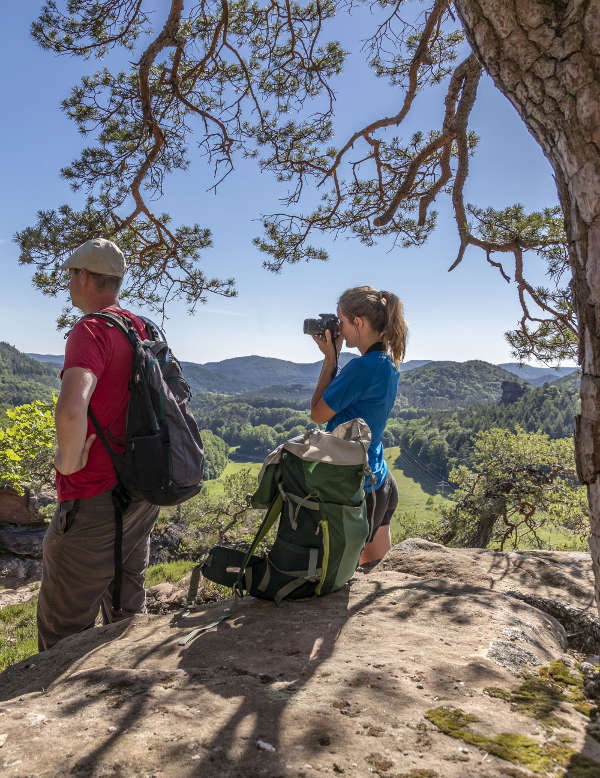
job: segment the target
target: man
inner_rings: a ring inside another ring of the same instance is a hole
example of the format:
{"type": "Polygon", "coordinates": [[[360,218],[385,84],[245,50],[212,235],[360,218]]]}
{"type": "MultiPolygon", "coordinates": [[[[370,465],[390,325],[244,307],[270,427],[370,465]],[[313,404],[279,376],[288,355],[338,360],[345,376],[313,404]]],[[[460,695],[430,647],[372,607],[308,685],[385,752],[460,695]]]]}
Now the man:
{"type": "MultiPolygon", "coordinates": [[[[93,316],[80,319],[70,333],[66,345],[61,389],[56,408],[55,419],[58,446],[55,461],[58,506],[45,537],[43,547],[43,573],[37,613],[39,651],[46,650],[63,638],[93,626],[100,608],[105,624],[145,610],[144,579],[149,557],[149,539],[159,508],[143,501],[133,502],[123,515],[121,608],[114,610],[112,599],[115,570],[115,511],[112,492],[118,481],[108,453],[97,436],[87,412],[90,407],[115,453],[123,451],[133,354],[130,344],[121,331],[104,320],[93,316]]],[[[119,306],[118,294],[126,266],[123,254],[113,242],[97,237],[81,245],[62,266],[70,272],[69,291],[73,304],[85,314],[108,310],[128,318],[141,336],[146,337],[144,321],[119,306]]]]}

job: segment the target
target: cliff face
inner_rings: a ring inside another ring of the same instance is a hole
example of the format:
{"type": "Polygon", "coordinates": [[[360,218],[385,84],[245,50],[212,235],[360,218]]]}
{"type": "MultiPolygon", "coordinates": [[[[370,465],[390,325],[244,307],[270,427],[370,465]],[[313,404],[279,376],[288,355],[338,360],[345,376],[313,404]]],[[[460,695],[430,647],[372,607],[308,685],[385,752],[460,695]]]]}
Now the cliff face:
{"type": "Polygon", "coordinates": [[[215,604],[174,623],[171,616],[143,616],[68,638],[50,651],[11,668],[0,676],[0,769],[3,776],[260,776],[366,775],[443,777],[561,775],[568,766],[590,768],[586,776],[600,775],[600,744],[594,739],[579,673],[562,626],[551,616],[505,593],[511,589],[552,599],[560,591],[564,603],[593,614],[590,555],[507,553],[447,549],[420,541],[406,541],[389,554],[383,569],[357,575],[345,589],[324,598],[275,606],[252,598],[215,604]],[[194,629],[214,624],[185,645],[178,643],[194,629]]]}

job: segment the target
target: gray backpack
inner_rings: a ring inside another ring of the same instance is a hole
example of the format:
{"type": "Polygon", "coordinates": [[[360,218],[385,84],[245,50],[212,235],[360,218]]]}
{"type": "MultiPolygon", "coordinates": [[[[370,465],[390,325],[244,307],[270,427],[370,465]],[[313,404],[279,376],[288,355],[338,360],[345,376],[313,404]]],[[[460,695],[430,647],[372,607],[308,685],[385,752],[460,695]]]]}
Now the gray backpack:
{"type": "Polygon", "coordinates": [[[143,319],[148,337],[143,341],[128,318],[105,311],[87,315],[105,320],[108,326],[114,326],[128,339],[133,351],[133,366],[129,384],[130,394],[127,413],[125,448],[122,453],[115,453],[90,407],[88,412],[100,439],[110,456],[118,481],[113,493],[116,526],[115,547],[116,566],[113,605],[118,611],[120,604],[122,517],[132,500],[144,500],[155,505],[176,505],[197,494],[201,490],[204,467],[204,451],[198,427],[187,406],[191,393],[178,362],[171,352],[162,333],[150,320],[143,319]]]}

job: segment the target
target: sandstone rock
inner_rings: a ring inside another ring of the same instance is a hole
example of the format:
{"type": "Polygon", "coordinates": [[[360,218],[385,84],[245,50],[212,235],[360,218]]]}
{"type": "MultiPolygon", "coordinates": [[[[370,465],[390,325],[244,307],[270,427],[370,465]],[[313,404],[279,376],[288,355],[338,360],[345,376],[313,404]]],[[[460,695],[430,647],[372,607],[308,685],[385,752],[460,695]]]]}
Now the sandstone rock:
{"type": "Polygon", "coordinates": [[[593,593],[593,574],[590,554],[583,552],[561,552],[530,550],[503,552],[471,548],[450,548],[411,538],[393,547],[380,565],[383,569],[409,573],[421,577],[442,577],[494,590],[507,592],[513,590],[559,601],[581,611],[597,616],[593,593]]]}
{"type": "Polygon", "coordinates": [[[35,508],[35,503],[30,499],[28,495],[22,496],[10,487],[4,487],[0,489],[0,523],[25,524],[38,524],[40,519],[35,508]]]}
{"type": "Polygon", "coordinates": [[[39,580],[29,581],[24,584],[24,579],[12,578],[3,578],[1,581],[2,588],[0,588],[0,610],[9,605],[21,604],[30,600],[38,594],[40,586],[39,580]]]}
{"type": "MultiPolygon", "coordinates": [[[[497,557],[473,556],[470,551],[449,549],[428,554],[432,568],[442,559],[452,560],[455,571],[473,568],[485,585],[433,576],[421,577],[380,566],[367,575],[357,574],[343,590],[323,598],[284,603],[281,607],[251,598],[218,603],[177,622],[170,616],[142,616],[85,632],[62,641],[55,648],[8,669],[0,677],[0,732],[7,735],[0,753],[0,773],[7,778],[110,775],[221,778],[275,778],[340,774],[357,778],[369,776],[436,775],[446,778],[499,778],[508,774],[533,776],[525,766],[508,762],[473,743],[443,735],[423,714],[441,708],[462,710],[473,730],[491,737],[507,732],[530,738],[543,750],[556,751],[557,736],[507,700],[524,678],[493,659],[489,650],[500,641],[521,651],[520,671],[532,673],[564,656],[564,631],[554,619],[526,603],[503,594],[499,582],[512,589],[523,570],[497,557]],[[230,616],[185,645],[179,642],[193,630],[216,622],[224,615],[230,616]],[[488,694],[489,687],[507,690],[505,698],[488,694]]],[[[600,763],[600,744],[586,731],[586,718],[571,705],[560,703],[561,737],[570,739],[568,748],[600,763]]],[[[397,555],[401,559],[417,556],[420,573],[426,569],[427,552],[397,555]]],[[[157,590],[168,599],[180,588],[162,585],[157,590]]],[[[581,589],[587,579],[582,570],[581,589]]]]}
{"type": "Polygon", "coordinates": [[[39,526],[24,526],[7,524],[5,525],[0,524],[0,546],[13,554],[37,558],[41,558],[42,554],[42,544],[47,528],[46,524],[39,526]]]}
{"type": "Polygon", "coordinates": [[[42,570],[42,560],[8,554],[4,554],[0,556],[0,582],[3,578],[18,579],[40,579],[42,570]]]}
{"type": "Polygon", "coordinates": [[[187,591],[181,586],[177,586],[171,583],[166,582],[154,586],[146,590],[146,603],[148,611],[153,614],[164,614],[183,608],[186,598],[187,591]]]}
{"type": "Polygon", "coordinates": [[[150,556],[150,565],[168,562],[172,560],[182,558],[179,548],[182,539],[184,535],[188,530],[188,524],[183,518],[179,519],[175,515],[166,526],[159,528],[155,528],[151,535],[150,556]]]}

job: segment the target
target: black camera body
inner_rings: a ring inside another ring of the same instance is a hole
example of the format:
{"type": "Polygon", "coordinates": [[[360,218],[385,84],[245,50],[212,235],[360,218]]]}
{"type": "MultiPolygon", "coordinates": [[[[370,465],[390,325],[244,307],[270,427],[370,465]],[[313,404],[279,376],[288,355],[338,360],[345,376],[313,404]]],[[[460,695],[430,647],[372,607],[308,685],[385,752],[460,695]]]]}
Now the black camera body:
{"type": "Polygon", "coordinates": [[[336,314],[330,313],[319,314],[319,318],[310,318],[304,320],[303,329],[304,334],[325,336],[325,331],[329,329],[331,333],[332,339],[336,338],[339,332],[339,320],[336,314]]]}

